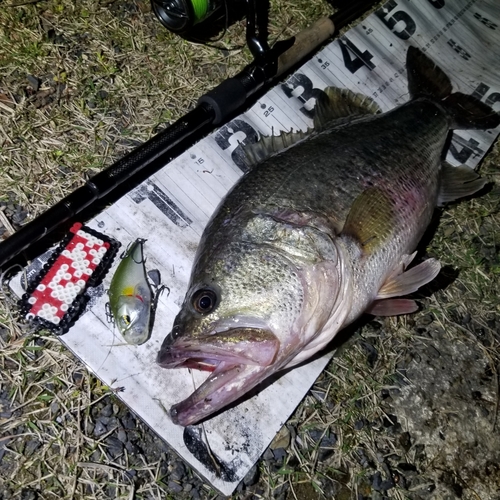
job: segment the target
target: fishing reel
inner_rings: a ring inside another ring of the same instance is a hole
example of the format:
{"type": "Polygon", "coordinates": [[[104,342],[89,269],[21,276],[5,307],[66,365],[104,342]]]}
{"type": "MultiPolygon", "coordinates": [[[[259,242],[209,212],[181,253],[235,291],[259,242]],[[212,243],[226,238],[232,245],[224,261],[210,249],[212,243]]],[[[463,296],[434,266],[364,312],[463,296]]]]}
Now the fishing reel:
{"type": "Polygon", "coordinates": [[[252,0],[151,0],[152,9],[161,24],[170,31],[188,40],[202,43],[209,41],[231,25],[245,17],[247,6],[252,0]]]}

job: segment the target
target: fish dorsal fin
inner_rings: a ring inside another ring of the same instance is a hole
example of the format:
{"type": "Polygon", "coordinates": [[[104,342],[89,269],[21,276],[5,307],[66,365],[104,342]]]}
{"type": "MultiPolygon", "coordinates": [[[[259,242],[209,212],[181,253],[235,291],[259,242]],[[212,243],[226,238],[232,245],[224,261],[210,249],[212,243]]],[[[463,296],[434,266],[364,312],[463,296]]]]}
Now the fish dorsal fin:
{"type": "Polygon", "coordinates": [[[461,165],[456,167],[444,162],[442,167],[440,179],[440,189],[438,199],[438,205],[441,206],[445,204],[473,194],[482,189],[485,185],[487,181],[479,176],[473,169],[465,165],[461,165]]]}
{"type": "Polygon", "coordinates": [[[424,285],[433,280],[438,274],[441,268],[440,262],[432,258],[426,260],[418,265],[397,275],[392,274],[386,281],[380,289],[376,297],[377,300],[403,296],[414,292],[424,285]]]}
{"type": "Polygon", "coordinates": [[[251,167],[285,150],[312,135],[315,130],[309,127],[305,132],[300,130],[296,131],[283,132],[279,135],[261,136],[259,140],[255,143],[250,144],[243,147],[243,150],[246,166],[251,167]]]}
{"type": "Polygon", "coordinates": [[[350,236],[356,239],[361,245],[365,254],[371,253],[392,235],[395,226],[394,217],[394,206],[392,201],[387,194],[382,189],[373,187],[366,190],[358,196],[354,202],[348,215],[343,229],[342,234],[350,236]]]}
{"type": "Polygon", "coordinates": [[[351,120],[360,116],[367,115],[372,115],[381,112],[380,107],[368,96],[343,88],[327,87],[316,101],[314,120],[314,131],[319,132],[327,129],[333,126],[342,124],[343,119],[351,120]]]}
{"type": "Polygon", "coordinates": [[[347,123],[361,116],[375,114],[381,111],[379,107],[371,98],[347,89],[342,89],[328,86],[317,100],[314,110],[314,125],[305,131],[295,131],[283,132],[278,135],[263,136],[255,143],[244,146],[243,150],[245,162],[248,167],[252,167],[302,141],[332,127],[347,123]]]}
{"type": "Polygon", "coordinates": [[[442,99],[450,95],[452,91],[452,85],[450,80],[446,74],[430,59],[418,48],[410,46],[407,53],[407,62],[408,86],[411,98],[422,96],[431,96],[437,98],[442,99]]]}

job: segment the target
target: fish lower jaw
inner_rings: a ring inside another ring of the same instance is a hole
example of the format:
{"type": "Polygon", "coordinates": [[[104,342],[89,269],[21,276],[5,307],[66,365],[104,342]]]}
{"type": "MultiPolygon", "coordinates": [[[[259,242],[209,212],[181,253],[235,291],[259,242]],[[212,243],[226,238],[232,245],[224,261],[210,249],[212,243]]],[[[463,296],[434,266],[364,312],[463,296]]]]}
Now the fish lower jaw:
{"type": "Polygon", "coordinates": [[[267,367],[220,362],[214,371],[196,391],[187,398],[171,407],[170,414],[173,423],[183,426],[194,425],[234,402],[267,377],[273,370],[267,367]]]}

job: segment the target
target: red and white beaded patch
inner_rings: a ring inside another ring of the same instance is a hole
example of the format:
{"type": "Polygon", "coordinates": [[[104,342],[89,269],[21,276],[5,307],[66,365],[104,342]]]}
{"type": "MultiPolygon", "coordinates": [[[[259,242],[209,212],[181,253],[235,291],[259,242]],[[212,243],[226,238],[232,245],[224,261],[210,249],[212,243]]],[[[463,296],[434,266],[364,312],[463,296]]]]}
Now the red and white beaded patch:
{"type": "Polygon", "coordinates": [[[80,223],[76,223],[71,227],[69,236],[54,253],[47,264],[23,297],[22,302],[22,308],[26,318],[40,322],[43,326],[53,329],[67,331],[69,325],[81,311],[86,300],[79,300],[88,286],[96,286],[96,270],[101,280],[110,265],[119,245],[118,243],[95,231],[85,227],[80,223]]]}

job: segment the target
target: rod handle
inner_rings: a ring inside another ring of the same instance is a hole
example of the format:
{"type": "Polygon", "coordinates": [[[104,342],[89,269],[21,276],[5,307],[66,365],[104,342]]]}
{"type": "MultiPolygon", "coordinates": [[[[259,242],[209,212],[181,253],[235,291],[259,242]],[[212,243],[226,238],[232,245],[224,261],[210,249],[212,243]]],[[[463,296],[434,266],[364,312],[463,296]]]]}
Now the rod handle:
{"type": "Polygon", "coordinates": [[[278,65],[277,76],[281,75],[302,59],[308,54],[333,35],[335,28],[333,21],[328,17],[324,17],[319,19],[310,26],[296,35],[294,45],[281,55],[278,60],[278,65]]]}

